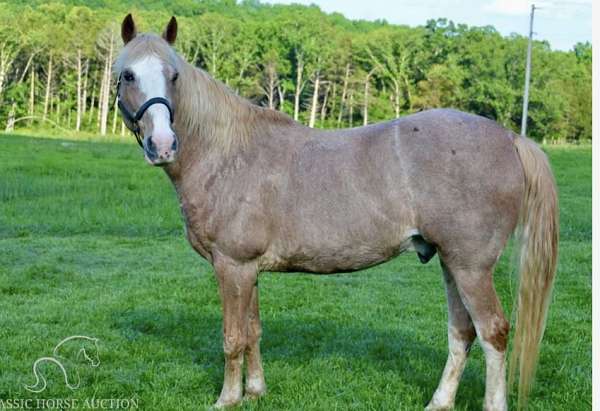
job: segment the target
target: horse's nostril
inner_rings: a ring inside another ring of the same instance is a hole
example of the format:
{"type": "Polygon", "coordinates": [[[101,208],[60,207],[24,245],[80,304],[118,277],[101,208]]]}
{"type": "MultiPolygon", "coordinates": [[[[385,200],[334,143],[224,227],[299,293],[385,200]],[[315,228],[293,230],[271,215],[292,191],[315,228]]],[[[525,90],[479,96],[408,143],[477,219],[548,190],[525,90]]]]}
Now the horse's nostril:
{"type": "Polygon", "coordinates": [[[148,157],[148,158],[153,159],[157,157],[156,146],[152,140],[152,136],[149,136],[146,141],[145,147],[145,151],[148,157]]]}
{"type": "Polygon", "coordinates": [[[149,136],[147,140],[147,149],[152,152],[155,151],[155,146],[152,140],[152,136],[149,136]]]}

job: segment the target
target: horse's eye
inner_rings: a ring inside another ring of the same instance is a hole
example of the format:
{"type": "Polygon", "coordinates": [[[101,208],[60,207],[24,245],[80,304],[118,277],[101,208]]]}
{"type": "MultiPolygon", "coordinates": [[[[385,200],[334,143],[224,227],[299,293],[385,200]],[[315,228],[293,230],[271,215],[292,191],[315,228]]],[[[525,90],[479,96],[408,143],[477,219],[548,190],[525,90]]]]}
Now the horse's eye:
{"type": "Polygon", "coordinates": [[[172,78],[172,82],[174,83],[178,78],[179,74],[178,72],[175,72],[172,78]]]}
{"type": "Polygon", "coordinates": [[[134,81],[135,78],[132,72],[126,71],[125,73],[124,71],[123,77],[126,81],[130,82],[134,81]]]}

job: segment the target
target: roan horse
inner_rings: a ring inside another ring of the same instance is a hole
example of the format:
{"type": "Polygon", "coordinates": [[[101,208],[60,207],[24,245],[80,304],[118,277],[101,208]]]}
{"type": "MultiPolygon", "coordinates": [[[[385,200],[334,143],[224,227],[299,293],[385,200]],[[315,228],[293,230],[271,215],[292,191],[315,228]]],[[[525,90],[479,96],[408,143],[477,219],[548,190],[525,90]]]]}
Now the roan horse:
{"type": "Polygon", "coordinates": [[[260,330],[257,277],[261,271],[330,273],[354,271],[382,263],[405,251],[414,250],[424,262],[439,253],[448,300],[448,358],[439,385],[426,409],[451,409],[471,344],[477,335],[485,353],[486,370],[485,410],[507,410],[505,359],[509,327],[493,286],[492,271],[511,234],[516,230],[520,247],[520,279],[513,351],[509,369],[519,380],[519,404],[523,405],[533,379],[557,262],[558,232],[556,187],[546,156],[531,140],[517,135],[493,121],[454,110],[430,110],[385,123],[345,130],[325,131],[305,127],[284,114],[251,104],[202,71],[188,64],[172,48],[178,31],[173,17],[162,35],[138,34],[130,14],[122,22],[122,37],[125,44],[113,68],[119,79],[119,103],[127,126],[140,137],[146,160],[153,165],[162,166],[174,184],[181,203],[188,239],[194,249],[213,265],[222,301],[225,364],[224,383],[216,407],[235,405],[243,399],[242,370],[246,359],[245,396],[256,397],[266,393],[259,346],[260,330]]]}

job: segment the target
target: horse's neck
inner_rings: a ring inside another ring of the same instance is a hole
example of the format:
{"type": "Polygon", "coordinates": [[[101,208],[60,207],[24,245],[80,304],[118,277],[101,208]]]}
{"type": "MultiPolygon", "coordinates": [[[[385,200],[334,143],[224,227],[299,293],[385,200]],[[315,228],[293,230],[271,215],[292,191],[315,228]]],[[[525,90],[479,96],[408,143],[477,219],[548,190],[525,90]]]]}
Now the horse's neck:
{"type": "Polygon", "coordinates": [[[256,106],[236,95],[221,83],[213,79],[207,74],[185,63],[186,87],[182,87],[176,104],[179,121],[176,117],[175,130],[180,140],[180,148],[177,161],[166,170],[176,186],[184,180],[199,180],[211,178],[211,173],[217,173],[224,167],[249,153],[270,152],[277,146],[286,146],[293,137],[287,130],[295,129],[301,126],[284,114],[256,106]]]}
{"type": "Polygon", "coordinates": [[[184,139],[189,140],[192,146],[206,150],[207,146],[225,151],[241,143],[248,137],[254,116],[255,110],[249,102],[232,92],[227,86],[212,78],[209,74],[186,63],[183,63],[183,82],[180,86],[177,95],[177,109],[181,118],[181,125],[184,139]]]}

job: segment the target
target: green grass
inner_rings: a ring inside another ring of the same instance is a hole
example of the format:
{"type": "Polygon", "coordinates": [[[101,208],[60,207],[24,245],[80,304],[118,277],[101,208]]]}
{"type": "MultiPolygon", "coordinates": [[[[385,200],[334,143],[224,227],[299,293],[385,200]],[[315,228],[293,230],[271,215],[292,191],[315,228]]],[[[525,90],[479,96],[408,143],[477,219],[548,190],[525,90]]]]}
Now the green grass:
{"type": "MultiPolygon", "coordinates": [[[[1,135],[0,162],[0,398],[135,398],[143,410],[201,410],[217,400],[223,374],[220,303],[211,267],[186,244],[176,196],[164,172],[146,165],[136,144],[83,142],[1,135]],[[47,367],[48,388],[42,394],[32,394],[22,387],[33,382],[32,365],[37,358],[51,354],[54,345],[67,336],[78,334],[100,338],[100,367],[79,366],[82,387],[74,392],[66,388],[55,368],[47,367]]],[[[423,409],[436,386],[446,359],[446,307],[444,290],[437,258],[422,266],[414,254],[406,254],[388,263],[359,273],[328,276],[285,274],[263,274],[260,279],[264,364],[269,393],[263,400],[243,404],[242,409],[278,410],[423,409]]],[[[591,409],[591,148],[548,148],[560,188],[561,214],[561,249],[559,270],[535,388],[532,394],[531,410],[570,410],[591,409]]],[[[473,349],[457,398],[457,409],[480,409],[484,391],[484,362],[480,348],[473,349]]],[[[510,312],[512,297],[508,250],[496,270],[496,285],[506,312],[510,312]]]]}

